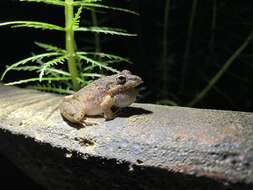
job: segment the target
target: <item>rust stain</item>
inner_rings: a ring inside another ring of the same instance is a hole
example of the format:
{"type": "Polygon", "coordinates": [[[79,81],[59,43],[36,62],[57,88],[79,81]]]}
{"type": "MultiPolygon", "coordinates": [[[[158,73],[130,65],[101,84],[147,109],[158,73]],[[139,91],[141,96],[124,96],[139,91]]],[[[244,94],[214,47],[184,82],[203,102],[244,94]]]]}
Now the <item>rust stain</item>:
{"type": "Polygon", "coordinates": [[[240,137],[240,133],[233,127],[223,127],[223,128],[216,130],[218,129],[213,130],[207,129],[209,130],[201,129],[180,129],[175,132],[176,135],[175,135],[177,139],[186,140],[195,140],[200,143],[205,144],[209,144],[209,145],[218,143],[223,141],[223,140],[228,138],[233,139],[237,139],[240,137]]]}
{"type": "Polygon", "coordinates": [[[234,137],[238,138],[242,135],[238,132],[240,131],[238,130],[233,127],[227,127],[223,128],[224,135],[225,134],[226,134],[232,137],[234,137]]]}

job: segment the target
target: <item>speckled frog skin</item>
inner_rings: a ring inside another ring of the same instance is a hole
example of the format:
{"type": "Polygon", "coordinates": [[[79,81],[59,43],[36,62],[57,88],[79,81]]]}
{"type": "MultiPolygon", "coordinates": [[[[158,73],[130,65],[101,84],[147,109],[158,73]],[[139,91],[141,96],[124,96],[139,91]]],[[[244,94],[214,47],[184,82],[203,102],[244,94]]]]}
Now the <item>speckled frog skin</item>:
{"type": "Polygon", "coordinates": [[[142,83],[142,79],[138,76],[134,75],[128,70],[124,70],[118,74],[113,75],[104,77],[97,80],[86,86],[75,93],[75,94],[65,97],[59,106],[62,116],[70,122],[75,123],[82,124],[87,116],[91,116],[103,114],[105,119],[109,120],[113,119],[113,113],[111,109],[113,106],[121,108],[126,107],[133,103],[136,99],[138,93],[136,87],[142,83]]]}

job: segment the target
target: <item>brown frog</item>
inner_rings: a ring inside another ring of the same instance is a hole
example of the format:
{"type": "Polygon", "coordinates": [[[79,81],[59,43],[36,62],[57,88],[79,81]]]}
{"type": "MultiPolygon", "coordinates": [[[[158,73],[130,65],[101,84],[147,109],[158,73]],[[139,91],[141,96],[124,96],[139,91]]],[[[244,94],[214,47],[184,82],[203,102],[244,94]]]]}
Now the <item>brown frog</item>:
{"type": "Polygon", "coordinates": [[[114,107],[120,108],[128,106],[134,102],[138,93],[136,87],[142,83],[142,79],[138,76],[134,75],[128,70],[124,70],[118,74],[113,75],[104,77],[97,80],[86,86],[78,91],[72,95],[64,97],[64,98],[60,105],[59,104],[60,111],[63,117],[72,123],[82,124],[87,116],[93,116],[103,114],[106,120],[110,120],[114,118],[111,108],[114,107]]]}

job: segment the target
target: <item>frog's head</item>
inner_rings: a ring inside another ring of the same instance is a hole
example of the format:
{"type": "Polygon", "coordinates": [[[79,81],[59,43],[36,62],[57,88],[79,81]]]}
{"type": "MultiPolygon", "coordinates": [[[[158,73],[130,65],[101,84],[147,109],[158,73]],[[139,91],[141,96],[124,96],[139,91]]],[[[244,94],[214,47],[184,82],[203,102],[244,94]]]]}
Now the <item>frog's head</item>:
{"type": "Polygon", "coordinates": [[[119,73],[108,77],[109,81],[110,82],[107,82],[108,93],[112,95],[113,96],[117,94],[119,94],[126,93],[130,91],[135,90],[135,86],[136,87],[142,83],[143,83],[142,79],[138,76],[137,75],[133,75],[130,71],[126,70],[124,70],[119,73]]]}
{"type": "Polygon", "coordinates": [[[117,86],[118,85],[124,86],[127,89],[131,89],[136,87],[142,83],[143,83],[142,79],[138,76],[137,75],[133,75],[129,70],[124,70],[122,71],[118,74],[117,74],[115,78],[117,86]]]}
{"type": "Polygon", "coordinates": [[[133,75],[130,71],[126,70],[124,70],[118,74],[117,73],[114,77],[114,82],[115,86],[109,90],[113,96],[114,100],[114,105],[117,107],[126,107],[131,104],[135,101],[138,94],[138,90],[135,88],[142,83],[143,83],[142,79],[138,76],[137,75],[133,75]]]}

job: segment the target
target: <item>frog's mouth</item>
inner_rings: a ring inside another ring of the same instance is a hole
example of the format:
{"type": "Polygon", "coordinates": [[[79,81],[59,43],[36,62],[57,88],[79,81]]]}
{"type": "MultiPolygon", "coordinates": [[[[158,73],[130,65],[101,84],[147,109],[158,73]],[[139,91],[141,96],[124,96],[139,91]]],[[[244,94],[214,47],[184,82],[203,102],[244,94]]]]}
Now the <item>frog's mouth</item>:
{"type": "Polygon", "coordinates": [[[129,87],[135,88],[139,86],[139,85],[143,83],[143,80],[138,76],[134,75],[130,77],[129,80],[129,87]]]}

